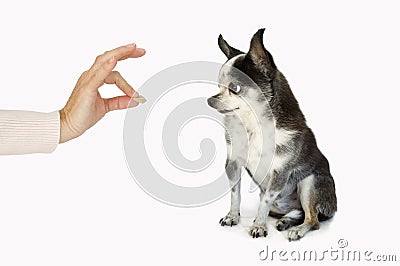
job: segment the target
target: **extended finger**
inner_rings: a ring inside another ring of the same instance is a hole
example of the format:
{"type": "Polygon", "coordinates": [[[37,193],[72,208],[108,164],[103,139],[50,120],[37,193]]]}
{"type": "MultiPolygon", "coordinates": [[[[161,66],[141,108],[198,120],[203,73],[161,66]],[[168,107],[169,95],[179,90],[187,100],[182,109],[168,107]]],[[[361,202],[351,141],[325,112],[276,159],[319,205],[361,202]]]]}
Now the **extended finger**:
{"type": "Polygon", "coordinates": [[[134,50],[134,52],[125,56],[122,56],[122,57],[117,60],[120,61],[130,58],[137,58],[142,56],[145,55],[146,51],[145,49],[141,48],[136,48],[136,50],[134,50]]]}
{"type": "Polygon", "coordinates": [[[130,44],[128,45],[119,47],[109,51],[107,51],[101,55],[97,57],[93,66],[100,65],[106,62],[112,58],[115,58],[115,61],[118,61],[123,60],[129,58],[136,58],[144,55],[146,51],[142,48],[137,48],[136,44],[130,44]]]}
{"type": "Polygon", "coordinates": [[[115,97],[107,99],[103,99],[106,107],[106,111],[109,112],[111,111],[124,109],[137,106],[139,104],[138,103],[132,100],[131,102],[131,97],[127,96],[118,96],[116,97],[115,97]]]}
{"type": "Polygon", "coordinates": [[[136,49],[136,45],[132,44],[134,45],[123,46],[107,52],[97,57],[95,62],[88,72],[90,73],[90,80],[94,86],[92,87],[97,88],[102,85],[107,77],[112,71],[115,67],[118,60],[123,60],[127,58],[138,57],[144,55],[145,51],[142,49],[136,49]]]}
{"type": "Polygon", "coordinates": [[[118,71],[112,71],[106,78],[104,81],[107,84],[114,84],[122,91],[128,96],[132,97],[135,93],[135,91],[121,75],[118,71]]]}

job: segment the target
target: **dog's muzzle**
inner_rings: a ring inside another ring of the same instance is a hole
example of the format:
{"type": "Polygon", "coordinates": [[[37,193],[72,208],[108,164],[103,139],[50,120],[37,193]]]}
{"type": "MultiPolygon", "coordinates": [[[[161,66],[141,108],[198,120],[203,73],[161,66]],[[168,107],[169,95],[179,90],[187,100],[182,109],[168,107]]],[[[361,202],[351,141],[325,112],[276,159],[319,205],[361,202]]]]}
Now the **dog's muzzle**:
{"type": "Polygon", "coordinates": [[[240,109],[238,107],[234,108],[225,107],[218,98],[214,97],[211,97],[207,99],[207,102],[209,106],[215,109],[219,112],[223,114],[229,113],[235,110],[240,109]]]}
{"type": "Polygon", "coordinates": [[[218,109],[218,105],[220,101],[221,100],[219,100],[214,97],[211,97],[207,99],[207,102],[209,106],[215,109],[218,109]]]}

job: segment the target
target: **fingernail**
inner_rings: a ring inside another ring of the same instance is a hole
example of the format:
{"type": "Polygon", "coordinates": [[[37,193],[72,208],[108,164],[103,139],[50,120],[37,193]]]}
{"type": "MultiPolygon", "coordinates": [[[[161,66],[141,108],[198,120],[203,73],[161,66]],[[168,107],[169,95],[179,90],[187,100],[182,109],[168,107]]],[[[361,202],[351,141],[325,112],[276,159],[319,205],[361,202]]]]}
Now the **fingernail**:
{"type": "Polygon", "coordinates": [[[135,102],[143,104],[144,103],[147,101],[145,97],[144,99],[144,97],[140,95],[141,96],[135,97],[133,97],[130,99],[135,101],[135,102]]]}
{"type": "Polygon", "coordinates": [[[115,58],[115,56],[113,56],[109,59],[108,63],[109,61],[110,64],[114,62],[115,58]]]}
{"type": "Polygon", "coordinates": [[[135,47],[136,45],[137,44],[134,43],[126,45],[126,47],[135,47]]]}
{"type": "Polygon", "coordinates": [[[145,53],[147,51],[145,49],[141,48],[137,48],[136,51],[145,53]]]}
{"type": "Polygon", "coordinates": [[[128,108],[135,107],[139,104],[139,103],[131,99],[131,100],[128,105],[128,108]]]}

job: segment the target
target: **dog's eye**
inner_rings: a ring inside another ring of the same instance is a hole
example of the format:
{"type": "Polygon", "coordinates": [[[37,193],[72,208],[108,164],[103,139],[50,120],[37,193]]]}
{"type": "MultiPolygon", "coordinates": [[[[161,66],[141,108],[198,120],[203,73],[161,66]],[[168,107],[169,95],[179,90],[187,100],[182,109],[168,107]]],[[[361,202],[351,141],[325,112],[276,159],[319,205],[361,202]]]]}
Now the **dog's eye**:
{"type": "Polygon", "coordinates": [[[240,85],[235,85],[235,84],[231,82],[229,85],[229,90],[233,92],[235,94],[239,93],[241,89],[240,85]]]}

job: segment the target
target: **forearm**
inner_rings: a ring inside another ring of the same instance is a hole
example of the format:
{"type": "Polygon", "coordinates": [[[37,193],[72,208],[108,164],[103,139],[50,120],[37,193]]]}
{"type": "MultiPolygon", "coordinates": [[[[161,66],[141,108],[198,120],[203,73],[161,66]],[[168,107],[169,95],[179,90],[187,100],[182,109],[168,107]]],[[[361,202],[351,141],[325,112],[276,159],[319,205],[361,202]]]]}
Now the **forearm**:
{"type": "Polygon", "coordinates": [[[36,153],[50,153],[54,151],[60,139],[60,119],[59,112],[43,113],[27,111],[10,111],[0,110],[0,155],[10,155],[36,153]]]}

